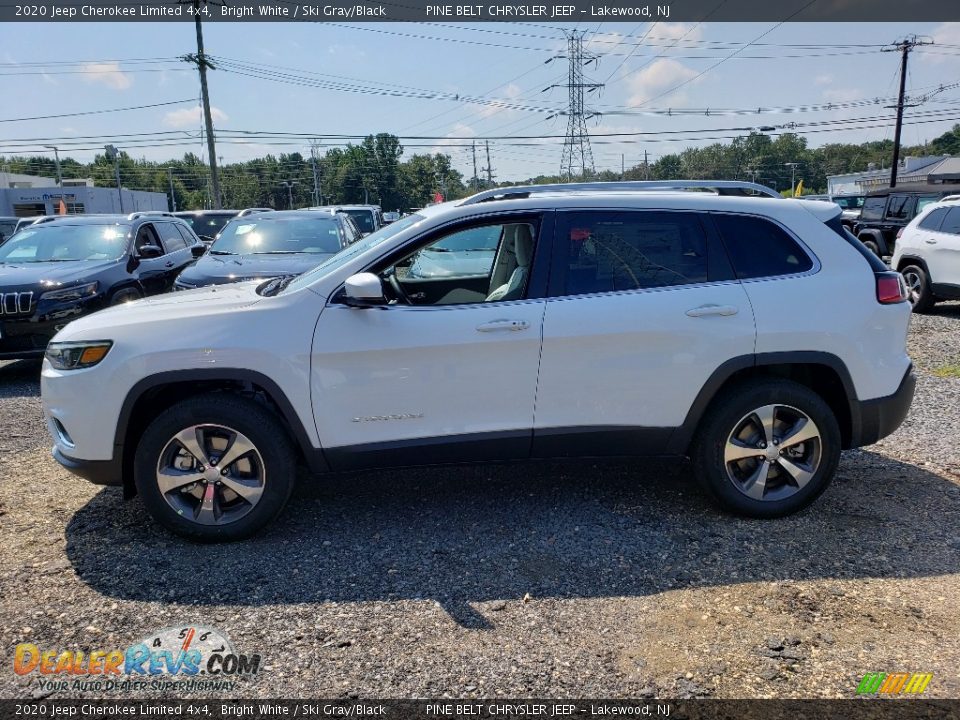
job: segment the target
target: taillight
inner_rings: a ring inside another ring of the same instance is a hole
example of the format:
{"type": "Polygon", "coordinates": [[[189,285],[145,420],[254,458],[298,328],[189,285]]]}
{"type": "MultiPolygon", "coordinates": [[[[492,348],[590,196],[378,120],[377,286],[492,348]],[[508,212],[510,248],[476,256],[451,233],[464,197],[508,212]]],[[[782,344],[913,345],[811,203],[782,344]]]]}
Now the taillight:
{"type": "Polygon", "coordinates": [[[878,302],[882,304],[891,304],[903,302],[907,301],[907,291],[903,278],[899,273],[893,272],[875,273],[876,281],[876,292],[878,302]]]}

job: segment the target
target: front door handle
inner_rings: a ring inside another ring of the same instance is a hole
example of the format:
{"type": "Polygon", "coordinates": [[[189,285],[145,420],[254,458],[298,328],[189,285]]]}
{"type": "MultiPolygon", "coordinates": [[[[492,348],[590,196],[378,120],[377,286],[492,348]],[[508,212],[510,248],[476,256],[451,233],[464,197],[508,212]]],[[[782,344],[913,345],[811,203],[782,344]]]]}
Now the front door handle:
{"type": "Polygon", "coordinates": [[[478,332],[511,331],[519,331],[528,329],[530,326],[528,322],[523,320],[497,320],[485,323],[476,327],[478,332]]]}
{"type": "Polygon", "coordinates": [[[737,314],[739,310],[737,306],[724,305],[706,304],[686,311],[686,315],[692,317],[721,316],[731,316],[737,314]]]}
{"type": "Polygon", "coordinates": [[[165,267],[169,268],[174,266],[174,262],[172,261],[165,263],[165,267]]]}
{"type": "Polygon", "coordinates": [[[925,242],[932,245],[935,244],[937,244],[937,240],[933,239],[926,239],[925,242]]]}

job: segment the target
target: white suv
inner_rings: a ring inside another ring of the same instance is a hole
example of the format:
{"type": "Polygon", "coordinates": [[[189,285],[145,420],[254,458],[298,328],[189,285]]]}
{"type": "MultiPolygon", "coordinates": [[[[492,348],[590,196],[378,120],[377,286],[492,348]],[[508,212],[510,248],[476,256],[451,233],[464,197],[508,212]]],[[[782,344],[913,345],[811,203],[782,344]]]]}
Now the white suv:
{"type": "Polygon", "coordinates": [[[172,531],[200,540],[234,539],[252,534],[277,515],[291,494],[298,461],[314,471],[348,471],[374,467],[583,456],[689,455],[695,475],[722,507],[754,517],[774,517],[797,511],[825,491],[843,449],[871,443],[897,429],[909,409],[915,382],[905,347],[910,310],[902,280],[842,229],[836,204],[744,196],[760,186],[719,182],[617,183],[499,189],[423,210],[387,226],[297,277],[187,291],[109,309],[70,323],[51,343],[42,371],[43,407],[58,462],[96,483],[122,484],[128,497],[138,492],[152,516],[172,531]],[[492,227],[499,238],[490,268],[418,277],[407,272],[423,249],[456,245],[456,235],[492,227]],[[706,184],[712,192],[689,192],[706,184]]]}
{"type": "Polygon", "coordinates": [[[891,266],[901,272],[907,285],[910,302],[916,312],[927,312],[940,300],[960,300],[960,196],[954,195],[929,205],[906,226],[898,236],[891,266]]]}

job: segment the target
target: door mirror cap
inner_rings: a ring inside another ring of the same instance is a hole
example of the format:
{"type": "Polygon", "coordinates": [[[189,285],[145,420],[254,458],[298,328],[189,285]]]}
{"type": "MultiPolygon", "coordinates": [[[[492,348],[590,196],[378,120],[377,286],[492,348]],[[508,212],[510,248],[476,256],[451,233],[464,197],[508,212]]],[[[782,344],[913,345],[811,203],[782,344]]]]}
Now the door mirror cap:
{"type": "Polygon", "coordinates": [[[199,258],[203,256],[208,251],[208,247],[203,244],[199,244],[191,246],[191,252],[194,258],[199,258]]]}
{"type": "Polygon", "coordinates": [[[144,245],[139,249],[138,254],[141,259],[152,259],[161,257],[163,254],[163,250],[155,245],[144,245]]]}
{"type": "Polygon", "coordinates": [[[374,273],[365,272],[352,275],[344,283],[344,303],[356,307],[367,307],[385,305],[387,301],[384,295],[381,279],[374,273]]]}

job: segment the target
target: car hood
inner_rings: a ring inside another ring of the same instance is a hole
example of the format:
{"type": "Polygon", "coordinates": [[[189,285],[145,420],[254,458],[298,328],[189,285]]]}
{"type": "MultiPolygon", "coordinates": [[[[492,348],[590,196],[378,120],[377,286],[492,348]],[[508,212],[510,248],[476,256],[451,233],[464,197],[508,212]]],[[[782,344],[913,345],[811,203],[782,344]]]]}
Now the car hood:
{"type": "Polygon", "coordinates": [[[0,263],[0,287],[10,287],[60,285],[69,285],[95,279],[97,275],[122,261],[116,260],[104,261],[46,262],[20,262],[0,263]]]}
{"type": "Polygon", "coordinates": [[[243,282],[224,287],[211,287],[166,294],[113,306],[73,321],[57,336],[56,340],[89,339],[103,334],[104,330],[126,326],[141,326],[145,324],[169,321],[180,323],[191,318],[221,315],[236,312],[255,304],[263,299],[255,292],[261,282],[243,282]]]}
{"type": "Polygon", "coordinates": [[[314,268],[332,255],[324,253],[269,254],[268,253],[245,255],[206,255],[182,272],[179,278],[182,283],[194,285],[216,284],[233,282],[255,278],[267,278],[285,275],[297,275],[314,268]]]}

